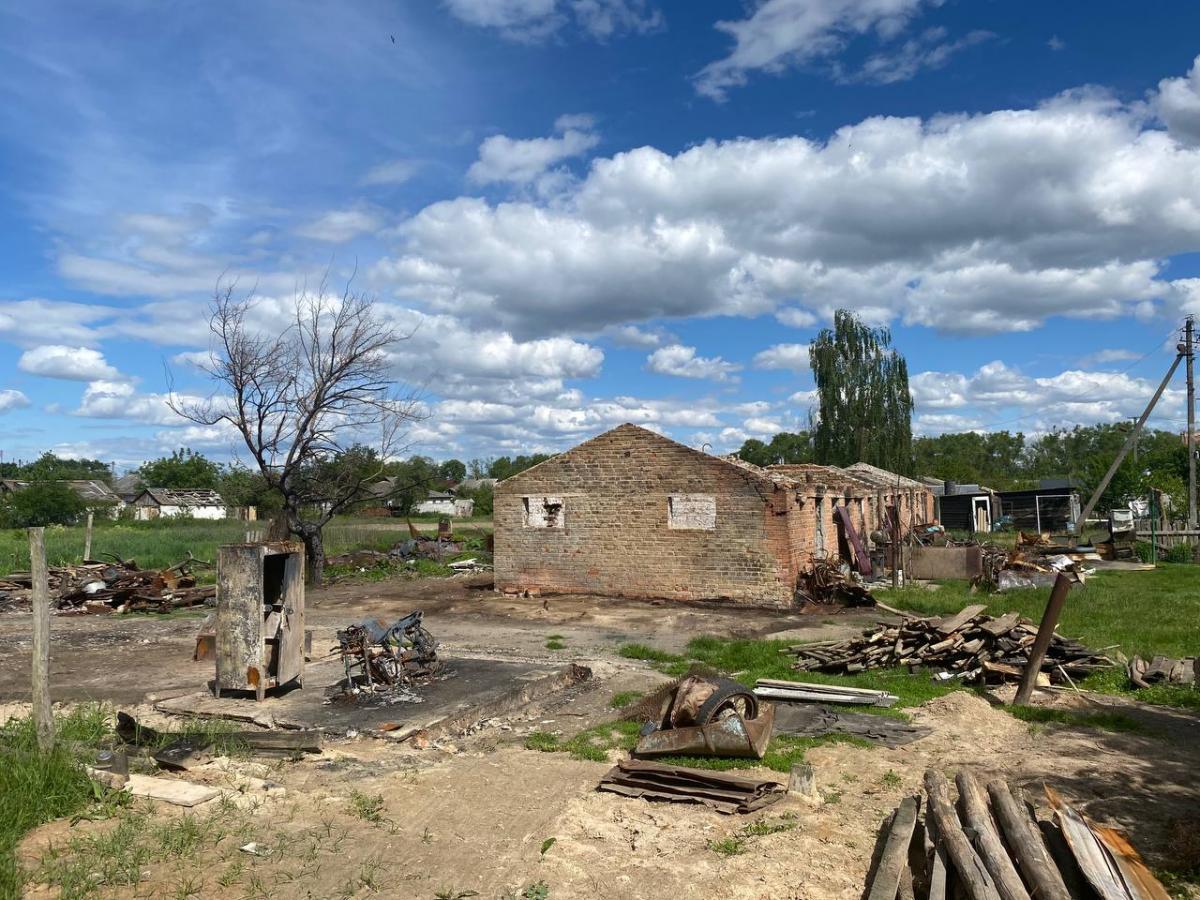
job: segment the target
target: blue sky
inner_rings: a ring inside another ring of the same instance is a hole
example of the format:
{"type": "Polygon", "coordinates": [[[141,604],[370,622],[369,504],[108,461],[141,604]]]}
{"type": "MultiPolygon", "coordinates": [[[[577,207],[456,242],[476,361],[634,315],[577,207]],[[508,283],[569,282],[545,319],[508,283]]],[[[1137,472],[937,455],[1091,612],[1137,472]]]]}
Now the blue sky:
{"type": "MultiPolygon", "coordinates": [[[[167,366],[181,395],[202,397],[212,389],[188,361],[207,348],[206,304],[221,277],[257,290],[261,328],[278,329],[298,288],[327,281],[373,294],[387,319],[412,333],[394,359],[397,380],[423,389],[427,417],[412,429],[413,450],[442,458],[560,449],[624,420],[656,428],[686,442],[725,450],[807,421],[812,386],[804,347],[839,305],[890,326],[912,372],[918,431],[1006,428],[1034,431],[1136,415],[1168,363],[1181,316],[1200,307],[1200,12],[1195,3],[1047,3],[910,0],[468,0],[325,3],[0,3],[0,414],[5,459],[31,457],[46,449],[111,459],[124,469],[182,444],[225,459],[237,451],[226,432],[181,424],[167,408],[167,366]]],[[[1176,429],[1184,416],[1181,383],[1168,392],[1155,425],[1176,429]]]]}

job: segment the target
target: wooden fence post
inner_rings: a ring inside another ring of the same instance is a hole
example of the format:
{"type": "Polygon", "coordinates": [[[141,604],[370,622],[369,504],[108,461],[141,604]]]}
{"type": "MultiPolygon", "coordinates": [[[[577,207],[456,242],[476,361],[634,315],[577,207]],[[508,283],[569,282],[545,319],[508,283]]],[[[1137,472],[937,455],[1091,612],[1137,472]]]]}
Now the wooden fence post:
{"type": "Polygon", "coordinates": [[[83,560],[87,562],[91,557],[94,512],[89,510],[87,514],[83,560]]]}
{"type": "Polygon", "coordinates": [[[49,686],[50,632],[50,604],[43,527],[29,528],[31,568],[33,625],[32,632],[33,651],[32,656],[32,712],[35,723],[39,748],[44,752],[51,750],[54,744],[54,727],[49,686]]]}

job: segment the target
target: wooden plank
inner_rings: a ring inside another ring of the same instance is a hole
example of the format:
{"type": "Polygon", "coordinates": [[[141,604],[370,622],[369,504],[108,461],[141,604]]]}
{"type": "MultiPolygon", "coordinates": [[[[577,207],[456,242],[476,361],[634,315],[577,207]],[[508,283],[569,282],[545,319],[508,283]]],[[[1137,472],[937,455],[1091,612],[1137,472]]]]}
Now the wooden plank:
{"type": "Polygon", "coordinates": [[[181,806],[192,807],[216,798],[221,794],[219,789],[184,781],[136,774],[130,774],[126,789],[135,796],[143,796],[181,806]]]}
{"type": "Polygon", "coordinates": [[[899,806],[892,820],[891,827],[874,878],[867,896],[867,900],[895,900],[898,892],[903,870],[907,868],[908,851],[916,821],[919,804],[917,797],[906,797],[899,806]]]}
{"type": "Polygon", "coordinates": [[[1008,854],[989,811],[986,797],[976,778],[967,770],[958,771],[955,781],[958,787],[963,821],[974,833],[974,843],[996,885],[997,889],[1004,900],[1028,900],[1030,896],[1008,854]]]}
{"type": "Polygon", "coordinates": [[[1170,895],[1146,865],[1136,850],[1122,832],[1112,828],[1096,825],[1089,822],[1090,829],[1115,861],[1130,895],[1136,900],[1171,900],[1170,895]]]}
{"type": "Polygon", "coordinates": [[[978,627],[987,632],[995,637],[1005,634],[1013,629],[1020,622],[1020,617],[1019,613],[1011,612],[1002,615],[986,622],[981,623],[978,627]]]}
{"type": "Polygon", "coordinates": [[[54,724],[50,692],[49,662],[50,658],[50,603],[44,541],[44,527],[29,528],[32,593],[32,673],[31,677],[32,709],[39,748],[44,752],[49,751],[54,746],[54,724]]]}
{"type": "Polygon", "coordinates": [[[962,881],[968,895],[975,900],[999,900],[1000,896],[992,878],[967,838],[949,797],[948,785],[944,776],[933,770],[927,770],[924,779],[927,797],[927,815],[933,819],[937,833],[957,874],[962,881]]]}
{"type": "Polygon", "coordinates": [[[1026,881],[1037,900],[1072,900],[1065,884],[1028,812],[1021,807],[1006,782],[999,780],[988,783],[987,790],[996,819],[1026,881]]]}
{"type": "Polygon", "coordinates": [[[936,630],[945,635],[949,635],[959,630],[972,619],[985,611],[987,606],[983,604],[976,604],[965,607],[957,613],[944,619],[935,625],[936,630]]]}

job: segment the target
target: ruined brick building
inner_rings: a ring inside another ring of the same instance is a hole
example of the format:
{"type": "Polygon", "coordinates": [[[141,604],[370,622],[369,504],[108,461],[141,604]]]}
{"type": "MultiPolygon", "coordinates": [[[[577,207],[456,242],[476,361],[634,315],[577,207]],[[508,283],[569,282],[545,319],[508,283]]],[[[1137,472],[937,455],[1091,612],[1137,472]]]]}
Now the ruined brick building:
{"type": "Polygon", "coordinates": [[[741,461],[702,453],[638,426],[625,423],[496,485],[494,500],[496,587],[508,591],[578,592],[614,596],[683,599],[726,599],[745,602],[791,604],[797,577],[814,557],[845,555],[844,536],[833,510],[844,505],[864,541],[886,521],[885,506],[897,503],[905,526],[932,517],[932,496],[924,485],[884,473],[816,466],[760,468],[741,461]]]}

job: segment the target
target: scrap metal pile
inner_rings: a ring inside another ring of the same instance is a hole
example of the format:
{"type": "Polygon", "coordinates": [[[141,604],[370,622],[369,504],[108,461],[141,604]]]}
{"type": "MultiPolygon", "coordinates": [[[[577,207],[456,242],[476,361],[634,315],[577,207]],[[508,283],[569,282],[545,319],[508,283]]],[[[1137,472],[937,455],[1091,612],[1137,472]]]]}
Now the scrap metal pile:
{"type": "Polygon", "coordinates": [[[654,718],[647,721],[641,729],[639,742],[634,751],[634,756],[647,757],[678,754],[704,756],[762,758],[771,739],[775,708],[769,703],[760,703],[754,692],[739,683],[723,678],[708,678],[691,675],[685,678],[664,696],[654,718]]]}
{"type": "Polygon", "coordinates": [[[1122,832],[1091,822],[1047,785],[1044,790],[1054,819],[1038,820],[1019,788],[997,778],[984,787],[968,770],[957,772],[958,804],[953,803],[949,784],[943,774],[929,769],[924,776],[925,796],[908,796],[884,823],[864,897],[869,900],[970,898],[974,900],[1063,900],[1098,896],[1108,900],[1168,900],[1169,895],[1122,832]]]}
{"type": "MultiPolygon", "coordinates": [[[[125,561],[115,557],[113,562],[87,561],[77,565],[48,568],[48,583],[52,606],[64,615],[76,614],[142,612],[168,612],[174,609],[215,603],[215,585],[198,586],[194,569],[212,567],[211,563],[196,559],[189,554],[188,559],[162,570],[141,570],[133,560],[125,561]]],[[[12,573],[0,579],[0,602],[15,607],[28,607],[32,592],[32,575],[28,573],[12,573]]]]}
{"type": "Polygon", "coordinates": [[[855,581],[849,566],[840,566],[838,560],[813,557],[808,569],[799,576],[796,592],[797,598],[809,603],[829,605],[839,604],[849,606],[872,606],[877,603],[870,592],[862,585],[855,581]]]}
{"type": "Polygon", "coordinates": [[[338,648],[345,669],[347,692],[354,694],[402,690],[417,682],[434,676],[442,668],[436,653],[438,643],[422,624],[423,613],[418,609],[390,625],[381,619],[369,619],[337,632],[338,648]]]}
{"type": "MultiPolygon", "coordinates": [[[[797,657],[794,669],[848,674],[872,669],[903,666],[939,668],[966,682],[995,682],[1019,678],[1027,662],[1038,626],[1014,612],[997,617],[985,615],[983,605],[973,605],[944,618],[907,617],[898,625],[880,625],[853,639],[794,646],[783,651],[797,657]]],[[[1053,682],[1084,677],[1096,670],[1115,665],[1111,659],[1072,640],[1054,634],[1041,668],[1053,682]]]]}

